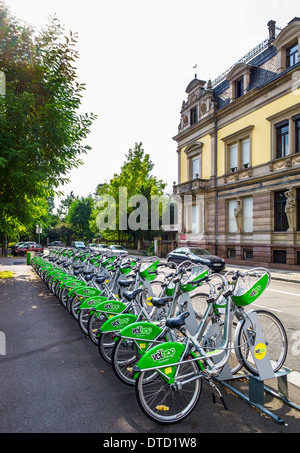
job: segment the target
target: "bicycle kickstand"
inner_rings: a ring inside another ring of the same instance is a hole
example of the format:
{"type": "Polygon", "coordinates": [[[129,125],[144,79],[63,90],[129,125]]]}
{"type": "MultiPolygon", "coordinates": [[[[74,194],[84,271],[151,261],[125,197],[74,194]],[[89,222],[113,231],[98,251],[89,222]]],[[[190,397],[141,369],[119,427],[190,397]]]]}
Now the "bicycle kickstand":
{"type": "Polygon", "coordinates": [[[215,392],[217,392],[223,405],[225,410],[229,410],[222,395],[220,391],[217,387],[212,380],[213,379],[209,379],[209,384],[212,388],[212,395],[213,403],[216,403],[215,394],[215,392]]]}

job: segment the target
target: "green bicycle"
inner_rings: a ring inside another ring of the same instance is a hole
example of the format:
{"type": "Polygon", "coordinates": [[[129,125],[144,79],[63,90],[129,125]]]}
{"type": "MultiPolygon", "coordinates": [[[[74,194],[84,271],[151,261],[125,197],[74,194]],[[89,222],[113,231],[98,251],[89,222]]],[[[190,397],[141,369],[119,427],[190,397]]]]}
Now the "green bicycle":
{"type": "Polygon", "coordinates": [[[185,326],[190,312],[184,312],[175,318],[168,319],[166,323],[167,328],[178,330],[181,334],[181,341],[161,343],[153,347],[143,355],[133,370],[136,381],[136,395],[139,406],[147,417],[160,424],[171,424],[180,422],[192,412],[200,398],[203,378],[208,381],[214,392],[216,391],[225,405],[222,395],[212,379],[219,376],[228,364],[231,356],[234,352],[238,360],[248,370],[254,374],[258,374],[258,367],[271,366],[274,372],[281,368],[287,355],[287,337],[283,326],[276,316],[264,310],[251,310],[246,313],[245,309],[261,295],[268,285],[270,280],[270,275],[266,269],[254,269],[246,273],[236,272],[230,281],[223,277],[223,283],[219,293],[209,299],[207,309],[198,327],[196,334],[192,335],[185,326]],[[238,282],[245,277],[254,278],[255,282],[245,289],[238,282]],[[236,327],[234,343],[232,343],[232,335],[234,318],[239,319],[236,327]],[[225,313],[220,314],[219,307],[224,307],[225,313]]]}

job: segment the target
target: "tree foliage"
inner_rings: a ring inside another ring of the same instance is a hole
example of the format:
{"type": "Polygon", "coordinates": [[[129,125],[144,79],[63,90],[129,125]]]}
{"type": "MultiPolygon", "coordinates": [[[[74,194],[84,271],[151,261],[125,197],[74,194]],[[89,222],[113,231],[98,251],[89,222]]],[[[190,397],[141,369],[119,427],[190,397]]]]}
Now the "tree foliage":
{"type": "Polygon", "coordinates": [[[74,200],[69,209],[66,219],[73,233],[74,239],[81,240],[84,242],[87,240],[91,240],[93,235],[90,228],[90,220],[93,207],[94,201],[92,197],[82,197],[74,200]]]}
{"type": "Polygon", "coordinates": [[[80,156],[91,148],[84,142],[90,131],[90,126],[96,117],[92,114],[84,114],[80,113],[82,95],[85,88],[83,84],[78,83],[75,64],[79,56],[76,50],[77,36],[70,31],[68,35],[55,17],[44,29],[37,33],[31,28],[12,16],[3,2],[0,2],[0,70],[6,75],[6,96],[0,96],[0,231],[20,230],[24,229],[33,213],[36,201],[52,195],[57,188],[68,181],[68,174],[71,169],[81,164],[80,156]]]}
{"type": "MultiPolygon", "coordinates": [[[[105,231],[101,233],[104,238],[111,239],[141,239],[145,238],[150,239],[157,233],[151,228],[150,221],[151,215],[150,211],[151,207],[151,197],[156,196],[162,196],[166,185],[163,181],[156,178],[152,173],[154,165],[150,158],[150,155],[145,153],[141,143],[136,143],[134,149],[129,150],[119,174],[115,174],[109,183],[99,184],[97,188],[96,195],[100,198],[109,195],[114,201],[114,207],[108,205],[107,210],[116,208],[116,231],[105,231]],[[135,195],[145,199],[148,210],[145,214],[146,222],[146,228],[142,218],[137,219],[144,227],[133,229],[130,226],[129,218],[138,206],[124,205],[121,199],[125,195],[128,202],[135,195]],[[126,221],[120,224],[120,218],[124,218],[125,214],[126,221]]],[[[97,214],[102,211],[102,207],[94,212],[94,218],[96,222],[97,214]]]]}

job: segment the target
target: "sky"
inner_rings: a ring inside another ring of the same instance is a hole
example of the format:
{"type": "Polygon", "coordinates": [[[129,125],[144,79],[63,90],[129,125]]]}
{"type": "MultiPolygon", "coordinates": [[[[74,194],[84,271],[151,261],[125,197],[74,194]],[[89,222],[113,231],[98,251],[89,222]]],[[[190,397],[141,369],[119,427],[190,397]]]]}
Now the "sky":
{"type": "Polygon", "coordinates": [[[177,144],[172,138],[177,134],[182,101],[187,99],[185,89],[194,77],[196,63],[198,78],[206,81],[215,79],[253,48],[268,37],[268,21],[272,19],[283,29],[292,18],[300,16],[300,0],[209,0],[84,0],[4,0],[13,15],[40,30],[49,22],[49,17],[55,15],[67,31],[77,32],[80,58],[76,63],[79,82],[87,84],[83,97],[81,111],[98,115],[85,144],[89,144],[93,149],[81,157],[85,164],[69,173],[70,183],[61,188],[67,196],[72,190],[76,196],[86,196],[94,193],[98,184],[110,180],[115,173],[119,173],[127,152],[140,142],[154,164],[153,175],[167,183],[167,191],[171,192],[173,183],[177,182],[177,144]]]}

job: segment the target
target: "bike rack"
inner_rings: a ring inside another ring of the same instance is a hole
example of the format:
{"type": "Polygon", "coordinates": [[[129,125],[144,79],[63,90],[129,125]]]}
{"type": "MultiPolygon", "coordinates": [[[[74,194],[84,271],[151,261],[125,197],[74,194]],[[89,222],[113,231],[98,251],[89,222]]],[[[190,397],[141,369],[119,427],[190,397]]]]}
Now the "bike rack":
{"type": "Polygon", "coordinates": [[[279,424],[286,424],[284,420],[265,407],[264,402],[264,394],[265,392],[279,399],[293,408],[300,411],[300,406],[288,399],[288,384],[287,377],[291,370],[283,366],[279,371],[274,373],[274,376],[277,380],[278,392],[266,385],[265,386],[264,380],[261,380],[259,376],[255,376],[251,374],[240,374],[236,376],[232,376],[228,381],[243,379],[247,379],[248,381],[249,396],[233,387],[232,385],[228,384],[227,379],[222,380],[221,377],[216,378],[217,381],[250,405],[261,411],[279,424]]]}
{"type": "Polygon", "coordinates": [[[276,422],[280,424],[285,424],[284,420],[266,408],[264,404],[264,392],[268,393],[284,402],[293,408],[300,411],[300,406],[289,400],[288,395],[288,383],[287,376],[290,374],[291,370],[283,366],[279,371],[274,373],[271,364],[258,318],[254,310],[250,310],[247,314],[248,316],[244,331],[259,375],[255,376],[249,373],[233,376],[228,361],[219,376],[215,379],[227,388],[249,404],[264,413],[276,422]],[[248,380],[248,384],[249,396],[228,384],[227,381],[238,380],[243,378],[248,380]],[[278,392],[271,388],[265,385],[265,380],[277,379],[278,392]],[[255,325],[255,339],[253,336],[253,332],[251,332],[251,325],[255,325]]]}

